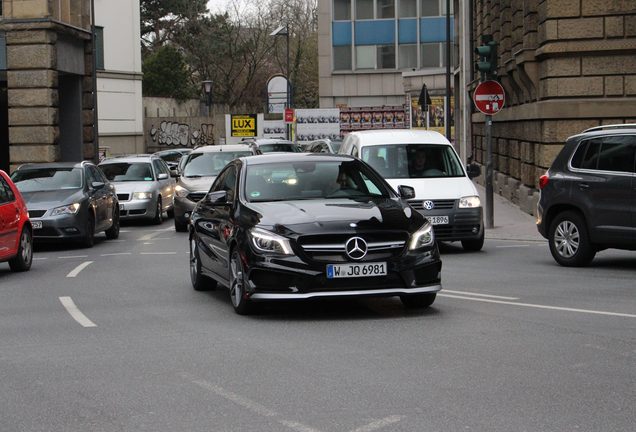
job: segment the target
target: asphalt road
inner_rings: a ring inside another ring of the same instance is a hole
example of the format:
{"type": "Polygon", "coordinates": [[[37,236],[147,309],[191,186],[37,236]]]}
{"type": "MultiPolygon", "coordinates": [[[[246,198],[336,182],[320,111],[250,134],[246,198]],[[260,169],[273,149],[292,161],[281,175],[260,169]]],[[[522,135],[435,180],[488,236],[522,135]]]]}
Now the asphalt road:
{"type": "Polygon", "coordinates": [[[636,253],[611,251],[601,252],[590,269],[567,269],[555,265],[544,242],[524,240],[488,240],[482,253],[465,253],[453,245],[443,248],[443,292],[428,311],[406,312],[397,298],[274,304],[263,307],[257,316],[244,317],[234,314],[225,289],[202,294],[191,290],[188,273],[187,235],[173,232],[171,219],[159,227],[138,225],[124,227],[119,241],[100,241],[92,250],[60,246],[37,247],[33,269],[25,274],[10,274],[7,264],[0,264],[0,431],[159,431],[358,432],[389,431],[633,431],[636,418],[636,253]]]}

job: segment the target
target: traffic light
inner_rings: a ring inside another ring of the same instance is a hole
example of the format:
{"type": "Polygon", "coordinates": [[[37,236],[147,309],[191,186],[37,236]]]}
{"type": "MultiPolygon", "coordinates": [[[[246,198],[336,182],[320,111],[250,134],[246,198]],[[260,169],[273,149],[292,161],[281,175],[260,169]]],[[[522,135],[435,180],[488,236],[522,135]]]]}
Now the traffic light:
{"type": "Polygon", "coordinates": [[[492,35],[482,35],[482,45],[475,48],[475,52],[479,57],[476,65],[478,70],[481,74],[481,82],[496,77],[497,69],[497,42],[494,41],[492,35]]]}

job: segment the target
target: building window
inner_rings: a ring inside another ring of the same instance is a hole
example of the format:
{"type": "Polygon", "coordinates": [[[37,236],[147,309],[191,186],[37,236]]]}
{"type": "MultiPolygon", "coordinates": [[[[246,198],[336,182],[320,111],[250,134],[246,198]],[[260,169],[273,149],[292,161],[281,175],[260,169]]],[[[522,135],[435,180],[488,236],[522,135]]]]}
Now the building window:
{"type": "Polygon", "coordinates": [[[376,63],[376,46],[356,46],[356,69],[375,69],[376,63]]]}
{"type": "Polygon", "coordinates": [[[102,27],[95,26],[95,51],[96,49],[95,55],[96,69],[101,70],[105,70],[104,59],[104,38],[103,34],[104,28],[102,27]]]}
{"type": "Polygon", "coordinates": [[[339,71],[352,70],[352,61],[351,46],[333,46],[333,63],[334,71],[339,71]]]}
{"type": "Polygon", "coordinates": [[[440,0],[421,0],[420,10],[420,14],[422,17],[431,16],[440,16],[440,0]]]}
{"type": "Polygon", "coordinates": [[[384,45],[382,46],[377,46],[377,69],[395,69],[396,62],[395,61],[395,45],[384,45]]]}
{"type": "Polygon", "coordinates": [[[377,19],[390,18],[395,18],[395,9],[394,0],[377,0],[377,19]]]}
{"type": "Polygon", "coordinates": [[[417,0],[399,0],[399,18],[417,17],[417,0]]]}
{"type": "Polygon", "coordinates": [[[351,20],[351,0],[334,0],[333,7],[334,5],[334,20],[351,20]]]}
{"type": "Polygon", "coordinates": [[[417,44],[410,44],[408,45],[399,45],[399,69],[417,69],[417,44]]]}
{"type": "Polygon", "coordinates": [[[367,19],[374,19],[374,0],[356,0],[356,20],[367,19]]]}
{"type": "Polygon", "coordinates": [[[421,68],[437,68],[441,67],[441,43],[422,43],[421,46],[421,68]]]}

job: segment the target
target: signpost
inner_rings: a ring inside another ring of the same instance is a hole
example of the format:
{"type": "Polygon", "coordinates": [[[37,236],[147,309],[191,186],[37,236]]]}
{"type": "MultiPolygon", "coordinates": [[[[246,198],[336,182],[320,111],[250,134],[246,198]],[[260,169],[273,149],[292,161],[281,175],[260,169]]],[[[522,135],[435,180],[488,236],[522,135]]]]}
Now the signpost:
{"type": "Polygon", "coordinates": [[[257,137],[257,116],[253,114],[249,114],[247,115],[231,115],[231,137],[257,137]]]}
{"type": "Polygon", "coordinates": [[[291,108],[285,108],[284,113],[284,120],[286,124],[290,124],[294,122],[294,110],[291,108]]]}
{"type": "Polygon", "coordinates": [[[479,111],[485,114],[485,133],[487,154],[486,157],[486,228],[494,228],[493,199],[493,172],[492,149],[492,135],[491,131],[492,123],[492,116],[498,113],[503,107],[505,103],[505,92],[502,86],[496,81],[489,80],[480,83],[475,90],[473,97],[474,104],[479,111]]]}

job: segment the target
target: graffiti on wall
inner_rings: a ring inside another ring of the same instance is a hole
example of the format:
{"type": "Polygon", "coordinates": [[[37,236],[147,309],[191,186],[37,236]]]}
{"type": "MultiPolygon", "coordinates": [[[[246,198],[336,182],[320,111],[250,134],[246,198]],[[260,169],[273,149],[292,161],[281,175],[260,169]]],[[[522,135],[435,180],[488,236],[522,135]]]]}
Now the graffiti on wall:
{"type": "Polygon", "coordinates": [[[163,146],[174,146],[191,147],[207,145],[214,145],[213,124],[201,124],[198,128],[188,124],[163,120],[160,124],[158,128],[152,125],[150,131],[150,136],[153,142],[163,146]]]}

